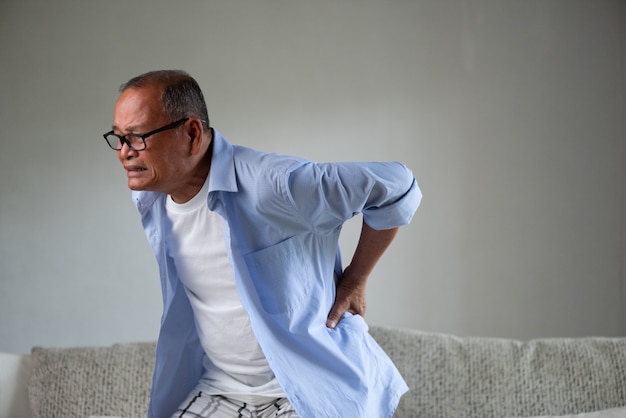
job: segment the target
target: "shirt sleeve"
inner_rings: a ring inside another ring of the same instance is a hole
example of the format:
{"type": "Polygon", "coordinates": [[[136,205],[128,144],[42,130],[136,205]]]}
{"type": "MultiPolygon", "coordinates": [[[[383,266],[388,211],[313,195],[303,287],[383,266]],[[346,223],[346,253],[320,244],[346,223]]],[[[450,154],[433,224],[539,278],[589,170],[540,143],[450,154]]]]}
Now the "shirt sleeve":
{"type": "Polygon", "coordinates": [[[386,163],[381,162],[359,163],[320,163],[308,162],[294,169],[290,174],[287,181],[288,194],[297,213],[314,229],[320,231],[337,229],[347,220],[359,213],[363,214],[364,220],[371,228],[382,230],[408,224],[420,203],[422,195],[413,174],[405,165],[396,162],[386,163]]]}

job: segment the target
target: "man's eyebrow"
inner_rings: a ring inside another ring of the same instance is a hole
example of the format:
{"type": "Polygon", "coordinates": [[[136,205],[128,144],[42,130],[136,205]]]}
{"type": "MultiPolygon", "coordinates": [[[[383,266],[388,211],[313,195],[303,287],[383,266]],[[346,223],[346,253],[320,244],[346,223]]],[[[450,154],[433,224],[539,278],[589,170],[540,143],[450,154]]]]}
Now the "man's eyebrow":
{"type": "MultiPolygon", "coordinates": [[[[138,130],[138,129],[139,128],[135,125],[131,125],[133,126],[128,127],[128,133],[131,133],[136,134],[138,130]]],[[[116,130],[120,131],[120,130],[114,123],[112,126],[112,131],[116,131],[116,130]]],[[[139,129],[140,132],[142,130],[140,129],[139,129]]]]}

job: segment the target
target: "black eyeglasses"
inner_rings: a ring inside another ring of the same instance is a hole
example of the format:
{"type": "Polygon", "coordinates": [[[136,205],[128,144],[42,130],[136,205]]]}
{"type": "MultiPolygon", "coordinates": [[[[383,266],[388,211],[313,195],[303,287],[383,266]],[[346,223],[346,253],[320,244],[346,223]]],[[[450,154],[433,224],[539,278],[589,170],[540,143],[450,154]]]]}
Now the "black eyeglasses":
{"type": "Polygon", "coordinates": [[[103,136],[110,148],[114,150],[121,150],[125,142],[132,150],[139,151],[146,149],[146,144],[145,139],[148,137],[160,132],[176,128],[190,119],[188,117],[176,121],[162,127],[156,129],[144,134],[135,134],[119,135],[115,134],[113,130],[104,134],[103,136]]]}

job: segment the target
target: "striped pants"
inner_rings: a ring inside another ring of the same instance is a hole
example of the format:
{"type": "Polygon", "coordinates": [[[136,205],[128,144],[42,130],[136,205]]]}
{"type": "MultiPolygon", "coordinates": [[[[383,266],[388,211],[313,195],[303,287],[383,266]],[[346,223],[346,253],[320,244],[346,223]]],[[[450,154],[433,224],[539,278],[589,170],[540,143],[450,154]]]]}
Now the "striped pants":
{"type": "Polygon", "coordinates": [[[219,395],[207,395],[200,391],[194,392],[181,405],[172,418],[272,418],[299,418],[291,405],[286,398],[280,398],[268,403],[260,405],[249,405],[245,403],[219,395]]]}

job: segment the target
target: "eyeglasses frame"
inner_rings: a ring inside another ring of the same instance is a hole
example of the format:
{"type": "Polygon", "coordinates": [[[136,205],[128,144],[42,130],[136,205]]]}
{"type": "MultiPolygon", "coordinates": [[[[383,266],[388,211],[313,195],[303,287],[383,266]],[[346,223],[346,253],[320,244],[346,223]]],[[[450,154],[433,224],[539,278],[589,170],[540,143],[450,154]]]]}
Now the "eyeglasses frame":
{"type": "Polygon", "coordinates": [[[112,149],[118,151],[122,149],[124,144],[128,145],[129,148],[135,151],[141,151],[147,149],[146,138],[147,138],[158,133],[176,128],[187,122],[191,118],[187,117],[173,122],[144,134],[139,134],[131,133],[124,135],[119,135],[115,134],[113,130],[103,134],[103,136],[108,146],[112,149]],[[143,148],[138,149],[132,146],[130,142],[126,137],[130,135],[135,136],[141,138],[143,144],[143,148]],[[111,145],[107,139],[107,137],[112,135],[119,139],[120,147],[116,148],[111,145]]]}

